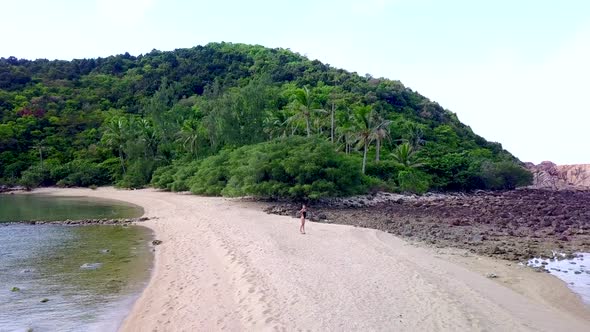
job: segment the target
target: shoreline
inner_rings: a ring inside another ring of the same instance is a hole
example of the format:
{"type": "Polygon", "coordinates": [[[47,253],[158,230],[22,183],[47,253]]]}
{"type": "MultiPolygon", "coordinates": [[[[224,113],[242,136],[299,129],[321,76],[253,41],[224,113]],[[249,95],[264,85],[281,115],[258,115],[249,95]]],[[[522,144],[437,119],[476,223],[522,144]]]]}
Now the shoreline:
{"type": "Polygon", "coordinates": [[[143,207],[148,220],[139,224],[152,229],[155,239],[162,240],[162,245],[156,247],[150,280],[121,326],[120,331],[136,331],[156,328],[164,330],[193,329],[240,330],[285,328],[320,329],[423,329],[440,330],[473,329],[552,330],[559,328],[584,331],[590,326],[590,309],[557,278],[512,264],[506,261],[471,255],[462,250],[425,248],[380,231],[339,225],[309,224],[311,232],[302,239],[290,217],[269,215],[248,203],[222,198],[212,198],[161,192],[150,189],[129,191],[101,188],[97,190],[44,188],[34,192],[52,195],[69,195],[107,198],[129,202],[143,207]],[[493,271],[499,278],[490,280],[484,276],[493,271]],[[347,283],[357,287],[347,290],[347,283]]]}
{"type": "Polygon", "coordinates": [[[30,220],[8,221],[0,221],[0,226],[19,225],[57,225],[74,226],[97,225],[141,225],[137,223],[140,223],[150,219],[146,217],[139,217],[135,218],[112,218],[90,219],[76,219],[70,220],[71,219],[62,220],[30,220]]]}

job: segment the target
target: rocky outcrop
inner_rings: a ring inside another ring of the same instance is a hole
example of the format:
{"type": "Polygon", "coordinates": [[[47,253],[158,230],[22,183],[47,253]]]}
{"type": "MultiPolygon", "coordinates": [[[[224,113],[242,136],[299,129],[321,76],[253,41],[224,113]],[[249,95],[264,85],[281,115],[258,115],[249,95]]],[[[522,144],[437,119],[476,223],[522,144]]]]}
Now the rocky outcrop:
{"type": "MultiPolygon", "coordinates": [[[[409,196],[404,199],[385,200],[375,205],[356,206],[357,201],[353,204],[338,204],[341,200],[324,205],[317,203],[307,205],[309,219],[313,221],[316,215],[319,222],[334,223],[377,229],[438,247],[454,247],[468,250],[478,254],[517,261],[525,261],[533,257],[552,257],[554,251],[566,254],[578,252],[590,252],[590,190],[567,190],[519,189],[518,190],[497,192],[476,192],[469,194],[409,196]],[[318,216],[324,216],[325,220],[320,220],[318,216]]],[[[295,216],[300,206],[295,204],[283,204],[269,206],[264,210],[270,213],[295,216]]],[[[369,201],[366,197],[358,199],[369,201]]]]}
{"type": "Polygon", "coordinates": [[[534,177],[532,188],[540,188],[557,190],[570,189],[590,189],[590,164],[564,165],[557,165],[549,161],[545,161],[537,165],[530,163],[526,164],[527,168],[533,173],[534,177]]]}
{"type": "Polygon", "coordinates": [[[0,185],[0,193],[9,193],[17,191],[24,191],[25,189],[24,187],[20,186],[16,186],[0,185]]]}

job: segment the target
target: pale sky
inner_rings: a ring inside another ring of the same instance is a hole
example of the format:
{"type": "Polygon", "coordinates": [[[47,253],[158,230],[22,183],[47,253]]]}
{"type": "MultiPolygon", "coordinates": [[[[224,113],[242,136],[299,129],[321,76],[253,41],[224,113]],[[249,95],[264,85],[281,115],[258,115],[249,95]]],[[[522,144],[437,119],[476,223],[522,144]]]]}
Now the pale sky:
{"type": "Polygon", "coordinates": [[[590,94],[590,1],[584,0],[481,0],[384,0],[298,1],[276,0],[259,1],[135,0],[0,0],[0,57],[63,59],[103,57],[126,52],[137,55],[156,49],[164,51],[222,41],[287,48],[336,67],[359,73],[398,80],[458,115],[460,120],[486,139],[498,142],[523,161],[551,160],[559,164],[590,163],[590,107],[587,100],[590,94]]]}

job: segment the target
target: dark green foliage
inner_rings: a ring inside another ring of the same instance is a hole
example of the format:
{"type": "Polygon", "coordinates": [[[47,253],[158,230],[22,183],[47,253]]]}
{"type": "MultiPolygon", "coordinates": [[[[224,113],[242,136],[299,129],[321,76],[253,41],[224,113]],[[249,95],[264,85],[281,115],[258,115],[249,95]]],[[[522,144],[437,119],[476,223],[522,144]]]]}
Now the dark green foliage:
{"type": "MultiPolygon", "coordinates": [[[[206,158],[199,166],[195,171],[194,176],[189,179],[190,191],[197,194],[208,195],[220,195],[227,184],[228,178],[228,165],[230,151],[226,150],[222,150],[219,154],[206,158]]],[[[178,178],[176,182],[185,181],[187,180],[178,178]]]]}
{"type": "Polygon", "coordinates": [[[208,45],[168,52],[154,51],[137,57],[126,54],[104,58],[67,61],[29,60],[0,57],[0,183],[12,184],[21,183],[31,188],[41,185],[84,186],[115,184],[122,187],[139,188],[149,184],[166,190],[187,191],[209,195],[244,195],[310,197],[349,195],[385,186],[400,191],[499,189],[522,185],[528,173],[517,166],[518,161],[496,143],[488,142],[458,120],[457,116],[398,82],[382,78],[365,77],[329,66],[284,49],[270,49],[255,45],[213,43],[208,45]],[[367,177],[356,174],[365,170],[367,177]]]}
{"type": "Polygon", "coordinates": [[[404,166],[403,166],[398,163],[394,161],[388,160],[377,162],[370,162],[367,164],[366,173],[368,175],[382,180],[387,181],[394,177],[402,170],[404,170],[404,166]]]}
{"type": "MultiPolygon", "coordinates": [[[[197,165],[193,164],[187,167],[197,171],[189,180],[192,192],[197,194],[235,196],[251,195],[266,197],[283,197],[316,199],[320,197],[350,195],[362,193],[367,189],[367,184],[360,172],[359,163],[349,157],[335,151],[333,144],[315,138],[291,137],[248,146],[231,151],[225,150],[217,155],[207,158],[197,165]]],[[[157,174],[160,187],[164,185],[162,180],[169,169],[157,174]]],[[[172,177],[177,179],[183,171],[182,165],[172,177]]]]}
{"type": "Polygon", "coordinates": [[[403,170],[398,173],[397,181],[398,187],[401,192],[407,192],[412,193],[421,194],[427,191],[430,187],[430,176],[423,172],[412,168],[408,168],[403,170]]]}
{"type": "Polygon", "coordinates": [[[49,185],[50,174],[49,170],[41,166],[32,166],[23,172],[20,181],[20,185],[21,185],[28,189],[32,189],[38,187],[42,185],[49,185]]]}
{"type": "Polygon", "coordinates": [[[151,185],[156,188],[167,190],[172,190],[169,188],[169,184],[170,184],[174,181],[173,177],[176,171],[175,165],[169,165],[162,167],[158,168],[152,175],[151,185]]]}
{"type": "Polygon", "coordinates": [[[95,163],[85,160],[76,160],[62,165],[58,162],[54,160],[48,160],[42,165],[35,165],[23,172],[19,183],[29,189],[41,186],[57,185],[64,187],[71,187],[78,186],[87,187],[91,185],[103,185],[111,183],[111,179],[109,175],[108,170],[104,165],[95,163]]]}
{"type": "Polygon", "coordinates": [[[147,159],[139,159],[132,162],[129,166],[126,173],[123,176],[121,180],[116,183],[117,186],[125,188],[141,188],[150,182],[154,167],[154,161],[147,159]]]}
{"type": "Polygon", "coordinates": [[[75,160],[64,165],[59,176],[53,176],[57,172],[52,169],[51,173],[52,175],[52,180],[61,185],[70,187],[73,186],[87,187],[93,185],[98,186],[110,183],[111,181],[108,171],[103,165],[90,162],[86,160],[75,160]]]}
{"type": "Polygon", "coordinates": [[[485,162],[481,165],[481,177],[484,183],[487,188],[496,190],[501,189],[513,189],[517,187],[524,186],[532,184],[533,177],[531,173],[522,167],[510,162],[503,161],[495,163],[485,162]]]}
{"type": "Polygon", "coordinates": [[[199,161],[193,161],[186,164],[180,164],[176,171],[172,176],[172,180],[169,185],[168,189],[172,191],[178,192],[183,191],[190,191],[190,183],[187,181],[193,176],[194,176],[198,169],[198,166],[202,163],[199,161]]]}

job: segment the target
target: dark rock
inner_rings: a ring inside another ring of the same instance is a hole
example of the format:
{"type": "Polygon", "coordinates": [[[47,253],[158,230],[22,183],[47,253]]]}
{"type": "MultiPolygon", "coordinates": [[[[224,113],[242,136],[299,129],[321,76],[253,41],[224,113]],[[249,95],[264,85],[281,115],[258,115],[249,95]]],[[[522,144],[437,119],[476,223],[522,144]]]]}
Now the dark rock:
{"type": "Polygon", "coordinates": [[[489,253],[494,254],[502,254],[506,253],[506,251],[498,246],[493,246],[489,251],[489,253]]]}
{"type": "Polygon", "coordinates": [[[162,244],[162,241],[160,240],[154,240],[151,242],[153,243],[151,244],[156,246],[162,244]]]}
{"type": "MultiPolygon", "coordinates": [[[[521,189],[512,191],[494,192],[479,191],[471,195],[443,194],[427,194],[421,197],[378,193],[372,196],[341,199],[329,199],[314,205],[317,219],[324,213],[334,223],[373,228],[394,234],[433,244],[438,247],[455,247],[490,256],[517,261],[537,257],[555,250],[562,252],[588,251],[590,247],[590,199],[590,191],[575,192],[521,189]],[[370,205],[361,208],[358,205],[370,205]]],[[[281,203],[267,207],[265,211],[277,214],[293,215],[300,207],[295,204],[281,203]]]]}

